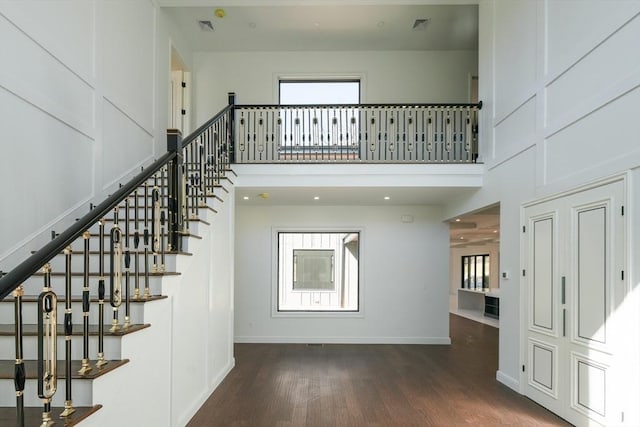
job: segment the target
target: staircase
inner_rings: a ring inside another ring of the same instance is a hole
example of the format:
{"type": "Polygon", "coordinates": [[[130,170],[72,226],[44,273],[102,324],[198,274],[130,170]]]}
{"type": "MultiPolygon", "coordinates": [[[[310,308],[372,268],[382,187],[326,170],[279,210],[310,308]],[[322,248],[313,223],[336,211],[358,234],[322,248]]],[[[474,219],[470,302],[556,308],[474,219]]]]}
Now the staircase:
{"type": "Polygon", "coordinates": [[[168,135],[169,152],[100,204],[20,265],[0,280],[0,426],[97,425],[183,425],[233,366],[231,339],[232,321],[230,273],[221,279],[212,276],[212,267],[232,269],[232,255],[225,251],[232,242],[233,171],[229,169],[230,111],[228,107],[183,141],[178,133],[168,135]],[[222,310],[211,309],[217,287],[223,290],[229,302],[222,310]],[[215,332],[216,316],[224,319],[228,331],[214,334],[222,345],[214,348],[210,333],[215,332]]]}

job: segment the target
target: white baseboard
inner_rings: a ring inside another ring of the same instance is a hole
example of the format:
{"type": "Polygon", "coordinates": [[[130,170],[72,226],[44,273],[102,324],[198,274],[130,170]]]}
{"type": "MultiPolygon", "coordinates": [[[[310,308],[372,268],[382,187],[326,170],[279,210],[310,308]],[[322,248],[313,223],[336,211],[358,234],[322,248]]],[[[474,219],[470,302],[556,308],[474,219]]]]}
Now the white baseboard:
{"type": "Polygon", "coordinates": [[[177,421],[177,425],[186,425],[202,406],[235,366],[235,358],[232,358],[228,364],[215,376],[209,388],[204,390],[194,401],[194,402],[183,414],[177,421]]]}
{"type": "Polygon", "coordinates": [[[452,340],[448,337],[295,337],[273,336],[236,336],[234,342],[237,343],[266,343],[281,344],[285,343],[296,344],[397,344],[450,345],[452,340]]]}
{"type": "Polygon", "coordinates": [[[518,380],[505,374],[505,373],[499,370],[496,373],[496,380],[517,392],[520,393],[520,384],[518,380]]]}

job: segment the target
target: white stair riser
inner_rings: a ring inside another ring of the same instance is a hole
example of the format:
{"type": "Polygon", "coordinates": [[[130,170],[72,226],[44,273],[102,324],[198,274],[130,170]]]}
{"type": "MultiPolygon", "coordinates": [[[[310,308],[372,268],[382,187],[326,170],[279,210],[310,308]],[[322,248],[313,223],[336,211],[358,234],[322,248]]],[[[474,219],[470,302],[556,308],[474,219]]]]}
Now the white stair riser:
{"type": "MultiPolygon", "coordinates": [[[[22,311],[23,319],[23,324],[37,324],[38,315],[37,310],[37,304],[34,302],[24,302],[22,311]]],[[[14,304],[8,302],[0,303],[0,323],[5,324],[14,324],[14,304]]],[[[131,323],[144,323],[144,303],[131,303],[131,323]]],[[[82,306],[82,302],[72,302],[72,318],[74,324],[79,324],[83,322],[82,306]]],[[[91,302],[89,320],[90,324],[98,324],[99,303],[91,302]]],[[[113,317],[113,310],[107,301],[104,305],[104,325],[110,325],[113,317]]],[[[65,307],[64,303],[59,303],[57,313],[58,319],[58,323],[62,323],[64,319],[64,315],[65,307]]],[[[118,312],[119,323],[123,324],[125,315],[125,308],[123,303],[118,312]]]]}
{"type": "MultiPolygon", "coordinates": [[[[82,237],[72,243],[72,251],[82,252],[84,249],[84,243],[82,237]]],[[[95,251],[99,250],[99,236],[91,236],[90,243],[90,250],[95,251]]],[[[110,251],[110,237],[108,233],[106,233],[104,239],[104,251],[110,251]]],[[[185,247],[188,247],[189,240],[189,236],[184,236],[182,241],[183,247],[183,251],[186,251],[185,247]]],[[[142,254],[145,248],[143,239],[141,238],[139,245],[139,250],[142,260],[142,254]]],[[[193,235],[199,236],[197,228],[193,228],[188,231],[193,235]]],[[[133,235],[130,236],[130,249],[133,253],[134,248],[133,239],[133,235]]],[[[166,248],[168,236],[165,232],[164,239],[164,244],[166,248]]],[[[151,245],[149,251],[150,256],[152,256],[151,245]]],[[[150,246],[152,243],[151,238],[150,240],[150,246]]],[[[124,241],[124,234],[123,239],[124,241]]],[[[133,258],[132,263],[133,265],[133,258]]]]}
{"type": "MultiPolygon", "coordinates": [[[[94,404],[93,399],[92,380],[78,379],[73,379],[72,384],[72,397],[73,405],[77,407],[84,406],[91,406],[94,404]]],[[[0,407],[15,407],[16,401],[14,390],[13,380],[4,379],[0,381],[0,390],[6,390],[7,392],[0,393],[0,407]]],[[[37,383],[36,379],[28,379],[25,384],[25,389],[24,398],[25,406],[42,406],[42,400],[38,398],[37,383]]],[[[63,407],[65,400],[65,380],[59,378],[57,382],[57,391],[52,400],[52,406],[57,407],[63,407]]],[[[57,426],[65,424],[60,420],[55,420],[57,426]]]]}
{"type": "MultiPolygon", "coordinates": [[[[42,290],[43,284],[43,277],[31,277],[24,284],[25,294],[35,295],[42,290]]],[[[65,295],[65,278],[57,276],[52,278],[51,283],[52,290],[61,298],[65,295]]],[[[149,286],[152,295],[158,295],[162,293],[162,277],[158,276],[149,276],[149,286]]],[[[82,293],[84,285],[84,278],[80,276],[72,276],[71,284],[72,288],[72,294],[79,297],[82,293]]],[[[98,296],[98,277],[89,277],[89,285],[90,295],[94,298],[98,296]]],[[[110,279],[108,275],[105,278],[105,299],[108,303],[110,292],[110,279]]],[[[135,278],[132,274],[130,277],[130,296],[134,295],[135,278]]],[[[144,276],[140,275],[139,281],[140,293],[144,293],[145,283],[144,276]]],[[[123,273],[122,282],[122,288],[123,300],[125,293],[125,276],[123,273]]]]}
{"type": "MultiPolygon", "coordinates": [[[[64,272],[66,267],[66,261],[64,255],[58,255],[50,261],[53,272],[64,272]]],[[[73,272],[84,272],[84,258],[82,254],[74,254],[72,257],[72,262],[71,266],[73,272]]],[[[176,256],[174,253],[169,255],[165,255],[165,271],[175,271],[176,263],[176,256]]],[[[89,258],[89,267],[91,272],[98,272],[99,268],[99,256],[96,254],[91,254],[89,258]]],[[[106,255],[104,259],[104,265],[105,273],[110,271],[110,264],[109,255],[106,255]]],[[[144,269],[144,256],[143,252],[138,254],[140,272],[144,269]]],[[[131,256],[131,260],[130,269],[133,270],[135,263],[135,255],[132,251],[131,256]]],[[[149,264],[151,269],[153,262],[153,255],[149,254],[149,264]]],[[[122,265],[124,266],[124,259],[122,265]]],[[[91,250],[97,249],[96,247],[91,250]]]]}
{"type": "MultiPolygon", "coordinates": [[[[105,358],[111,360],[118,360],[122,358],[121,349],[121,336],[109,336],[105,335],[104,342],[104,348],[105,358]]],[[[2,336],[0,339],[0,359],[5,360],[15,359],[15,350],[14,337],[2,336]]],[[[37,360],[37,336],[23,336],[23,354],[25,360],[37,360]]],[[[82,336],[72,336],[72,360],[80,360],[83,358],[83,341],[82,336]]],[[[94,361],[97,357],[98,341],[98,336],[89,336],[89,358],[94,361]]],[[[57,359],[62,361],[65,357],[65,336],[58,336],[57,345],[58,354],[57,359]]],[[[109,326],[105,326],[106,332],[109,326]]]]}
{"type": "MultiPolygon", "coordinates": [[[[144,225],[144,214],[143,210],[139,210],[139,215],[138,230],[140,238],[140,246],[142,246],[144,241],[143,239],[145,226],[144,225]]],[[[135,229],[134,212],[133,207],[130,211],[129,225],[130,241],[131,248],[133,246],[135,229]]],[[[91,248],[98,245],[97,240],[95,244],[93,239],[97,239],[97,235],[99,234],[99,223],[95,222],[89,229],[92,236],[91,248]]],[[[200,222],[194,219],[191,210],[189,213],[189,217],[195,220],[189,221],[188,228],[192,233],[196,234],[201,224],[200,222]]],[[[108,217],[109,221],[105,221],[104,232],[108,236],[114,224],[112,215],[108,217]]],[[[125,222],[124,211],[122,208],[119,214],[119,226],[124,237],[125,232],[124,227],[125,222]]],[[[147,227],[151,236],[152,228],[151,215],[149,215],[147,227]]],[[[74,247],[81,247],[84,245],[79,240],[74,243],[74,247]]],[[[160,229],[164,228],[166,234],[168,231],[168,223],[165,219],[165,225],[160,229]]],[[[202,218],[203,209],[199,209],[199,214],[195,217],[202,218]]]]}

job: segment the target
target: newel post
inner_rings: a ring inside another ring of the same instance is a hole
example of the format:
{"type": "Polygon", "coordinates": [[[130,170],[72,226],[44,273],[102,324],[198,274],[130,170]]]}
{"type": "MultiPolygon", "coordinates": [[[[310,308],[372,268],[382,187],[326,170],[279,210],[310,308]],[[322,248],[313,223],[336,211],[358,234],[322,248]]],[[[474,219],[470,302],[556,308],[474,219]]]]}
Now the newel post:
{"type": "Polygon", "coordinates": [[[233,91],[228,94],[228,104],[232,107],[229,112],[229,120],[228,124],[229,128],[229,161],[232,165],[236,161],[235,156],[236,152],[235,147],[235,113],[236,95],[233,91]]]}
{"type": "Polygon", "coordinates": [[[172,251],[182,251],[182,236],[183,232],[185,208],[184,204],[185,196],[184,186],[186,182],[184,175],[182,148],[182,135],[179,129],[167,129],[167,151],[177,154],[169,163],[168,168],[167,186],[168,196],[167,202],[168,212],[168,249],[172,251]]]}

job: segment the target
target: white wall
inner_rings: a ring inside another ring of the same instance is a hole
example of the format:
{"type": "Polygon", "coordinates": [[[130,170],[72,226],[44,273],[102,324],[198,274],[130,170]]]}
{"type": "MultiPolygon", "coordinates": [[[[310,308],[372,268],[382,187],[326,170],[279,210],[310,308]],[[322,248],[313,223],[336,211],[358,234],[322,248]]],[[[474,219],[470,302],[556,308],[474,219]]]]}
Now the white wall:
{"type": "Polygon", "coordinates": [[[0,179],[3,197],[0,213],[0,269],[8,270],[49,239],[51,229],[61,232],[77,217],[87,212],[89,203],[98,203],[121,182],[139,171],[139,167],[165,151],[171,42],[183,51],[187,60],[192,61],[178,32],[151,0],[98,0],[22,1],[0,0],[0,53],[3,65],[0,69],[0,126],[3,130],[3,153],[0,157],[0,179]]]}
{"type": "MultiPolygon", "coordinates": [[[[634,54],[640,34],[640,1],[584,1],[579,4],[569,1],[491,1],[480,2],[480,40],[479,53],[480,97],[485,103],[480,120],[482,157],[488,166],[484,187],[469,198],[448,205],[446,216],[453,217],[499,201],[501,206],[500,255],[501,270],[511,271],[511,279],[501,281],[501,307],[498,379],[518,390],[520,386],[520,283],[517,273],[522,268],[519,252],[520,230],[520,207],[522,203],[637,167],[640,163],[640,147],[637,129],[637,106],[640,99],[640,56],[634,54]],[[589,31],[584,30],[585,21],[589,23],[589,31]]],[[[637,240],[631,247],[631,259],[638,259],[637,240]]],[[[630,218],[637,223],[638,211],[631,211],[630,218]]],[[[626,414],[637,420],[637,414],[626,414]]],[[[637,197],[637,185],[632,194],[637,197]]],[[[634,288],[639,283],[635,275],[634,288]]],[[[638,337],[637,331],[629,336],[638,337]]],[[[629,373],[637,377],[637,371],[629,373]]]]}
{"type": "Polygon", "coordinates": [[[233,367],[233,287],[234,243],[233,239],[234,197],[233,190],[217,208],[218,212],[200,210],[200,216],[212,225],[199,227],[197,233],[202,240],[190,239],[188,249],[193,255],[181,255],[176,262],[180,275],[163,277],[162,292],[167,298],[144,304],[144,323],[151,323],[149,328],[123,337],[122,348],[123,358],[131,359],[129,363],[99,378],[93,388],[93,400],[104,407],[81,424],[99,427],[119,424],[115,422],[126,413],[127,421],[121,425],[142,426],[185,426],[233,367]]]}
{"type": "Polygon", "coordinates": [[[217,206],[218,213],[209,212],[205,220],[211,222],[211,226],[199,228],[197,232],[204,239],[198,242],[192,240],[188,249],[194,255],[187,258],[188,265],[183,266],[180,284],[168,293],[172,301],[171,392],[171,426],[185,425],[234,366],[233,351],[233,285],[234,245],[233,234],[234,202],[233,192],[225,197],[225,202],[217,206]]]}
{"type": "Polygon", "coordinates": [[[448,306],[449,272],[447,251],[441,250],[448,246],[448,226],[440,221],[441,210],[435,207],[399,206],[236,206],[235,335],[236,342],[303,342],[408,343],[449,343],[448,306]],[[272,317],[272,282],[274,247],[272,240],[274,227],[291,229],[296,227],[343,228],[353,227],[361,229],[360,264],[363,315],[358,317],[321,318],[319,314],[312,317],[272,317]],[[413,215],[414,223],[402,223],[402,215],[413,215]]]}
{"type": "Polygon", "coordinates": [[[236,92],[238,104],[274,104],[278,102],[277,83],[279,77],[361,77],[362,83],[362,103],[429,102],[469,102],[469,74],[477,74],[477,52],[473,51],[349,52],[298,52],[205,53],[201,51],[194,56],[194,83],[196,92],[194,98],[198,123],[203,122],[222,109],[227,103],[227,92],[236,92]]]}
{"type": "Polygon", "coordinates": [[[461,285],[461,257],[467,255],[477,255],[490,254],[490,271],[489,284],[490,288],[499,288],[499,244],[485,244],[476,246],[463,248],[450,248],[450,295],[457,295],[457,291],[461,285]]]}

